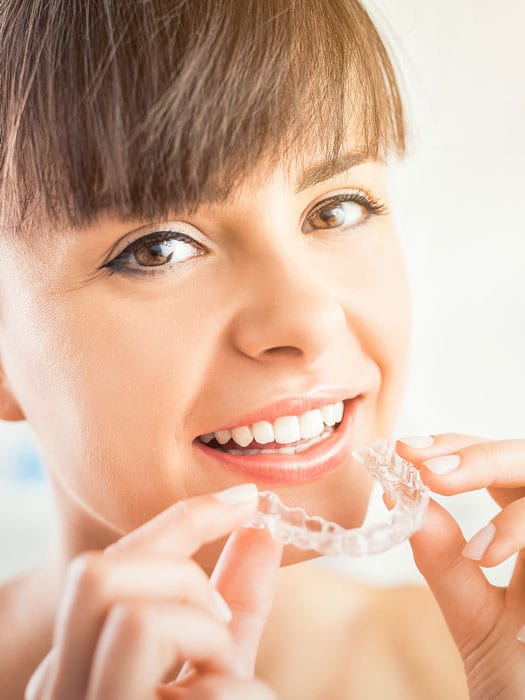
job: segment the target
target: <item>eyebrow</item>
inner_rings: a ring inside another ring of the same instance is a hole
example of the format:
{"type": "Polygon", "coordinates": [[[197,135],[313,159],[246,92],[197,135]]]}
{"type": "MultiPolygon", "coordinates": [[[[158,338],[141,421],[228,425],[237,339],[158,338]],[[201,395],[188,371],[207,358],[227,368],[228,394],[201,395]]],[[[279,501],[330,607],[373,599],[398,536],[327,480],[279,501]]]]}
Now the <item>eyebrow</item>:
{"type": "Polygon", "coordinates": [[[307,167],[300,175],[296,181],[295,192],[297,194],[322,182],[346,171],[366,161],[367,157],[365,153],[361,151],[350,151],[341,155],[334,159],[324,160],[307,167]]]}

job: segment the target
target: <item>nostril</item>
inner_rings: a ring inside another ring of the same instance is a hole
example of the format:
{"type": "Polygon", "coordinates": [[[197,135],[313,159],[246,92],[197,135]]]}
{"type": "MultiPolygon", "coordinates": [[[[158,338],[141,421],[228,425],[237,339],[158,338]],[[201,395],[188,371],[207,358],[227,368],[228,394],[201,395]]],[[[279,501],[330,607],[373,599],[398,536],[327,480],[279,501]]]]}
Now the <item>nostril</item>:
{"type": "Polygon", "coordinates": [[[298,348],[291,346],[279,346],[275,347],[264,350],[262,354],[282,354],[287,355],[298,356],[302,355],[302,351],[298,348]]]}

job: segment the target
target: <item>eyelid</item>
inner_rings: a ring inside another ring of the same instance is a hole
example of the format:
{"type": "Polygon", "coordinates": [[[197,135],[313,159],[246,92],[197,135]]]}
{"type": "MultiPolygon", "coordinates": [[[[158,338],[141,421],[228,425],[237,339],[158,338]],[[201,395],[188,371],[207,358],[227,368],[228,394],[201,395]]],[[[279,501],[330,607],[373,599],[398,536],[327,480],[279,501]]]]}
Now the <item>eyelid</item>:
{"type": "Polygon", "coordinates": [[[126,251],[129,247],[150,235],[159,234],[162,232],[170,232],[174,234],[180,234],[187,237],[197,244],[206,247],[204,243],[198,239],[202,235],[200,231],[192,226],[188,222],[174,220],[162,221],[160,221],[141,226],[128,232],[118,240],[105,257],[105,262],[100,266],[103,267],[126,251]],[[191,232],[187,231],[185,227],[191,227],[191,232]]]}
{"type": "MultiPolygon", "coordinates": [[[[360,198],[365,201],[360,203],[369,209],[369,215],[374,215],[389,214],[388,208],[381,199],[373,195],[366,189],[359,187],[349,188],[328,193],[313,206],[309,206],[301,216],[301,220],[305,223],[319,211],[333,203],[337,203],[347,201],[356,201],[360,198]]],[[[310,229],[315,231],[320,229],[310,229]]]]}

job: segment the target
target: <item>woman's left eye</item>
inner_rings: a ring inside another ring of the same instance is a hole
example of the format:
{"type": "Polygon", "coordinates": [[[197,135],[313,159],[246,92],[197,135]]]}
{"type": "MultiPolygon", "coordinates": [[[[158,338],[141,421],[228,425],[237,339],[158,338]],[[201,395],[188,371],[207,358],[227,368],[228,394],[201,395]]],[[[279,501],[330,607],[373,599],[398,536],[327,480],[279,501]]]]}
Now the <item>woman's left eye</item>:
{"type": "Polygon", "coordinates": [[[337,194],[322,201],[305,220],[310,226],[307,231],[324,229],[347,228],[358,226],[363,223],[373,214],[377,215],[387,213],[386,207],[378,200],[361,191],[350,193],[337,194]]]}

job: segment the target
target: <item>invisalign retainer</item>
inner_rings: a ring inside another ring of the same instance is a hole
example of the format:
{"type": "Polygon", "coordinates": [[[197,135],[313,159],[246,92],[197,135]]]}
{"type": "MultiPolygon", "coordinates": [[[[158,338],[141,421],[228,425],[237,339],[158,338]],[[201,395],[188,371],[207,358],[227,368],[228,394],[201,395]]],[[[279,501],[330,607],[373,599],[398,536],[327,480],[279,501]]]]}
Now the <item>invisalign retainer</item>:
{"type": "Polygon", "coordinates": [[[353,451],[352,455],[361,462],[378,482],[393,506],[385,520],[379,523],[352,529],[346,529],[335,523],[316,516],[311,516],[301,507],[286,507],[272,491],[259,491],[259,507],[252,518],[244,523],[244,527],[267,528],[274,538],[285,544],[291,544],[300,549],[313,550],[324,556],[359,556],[380,553],[404,541],[421,527],[429,499],[429,489],[422,483],[419,473],[413,464],[400,457],[395,451],[395,441],[381,439],[353,451]]]}

